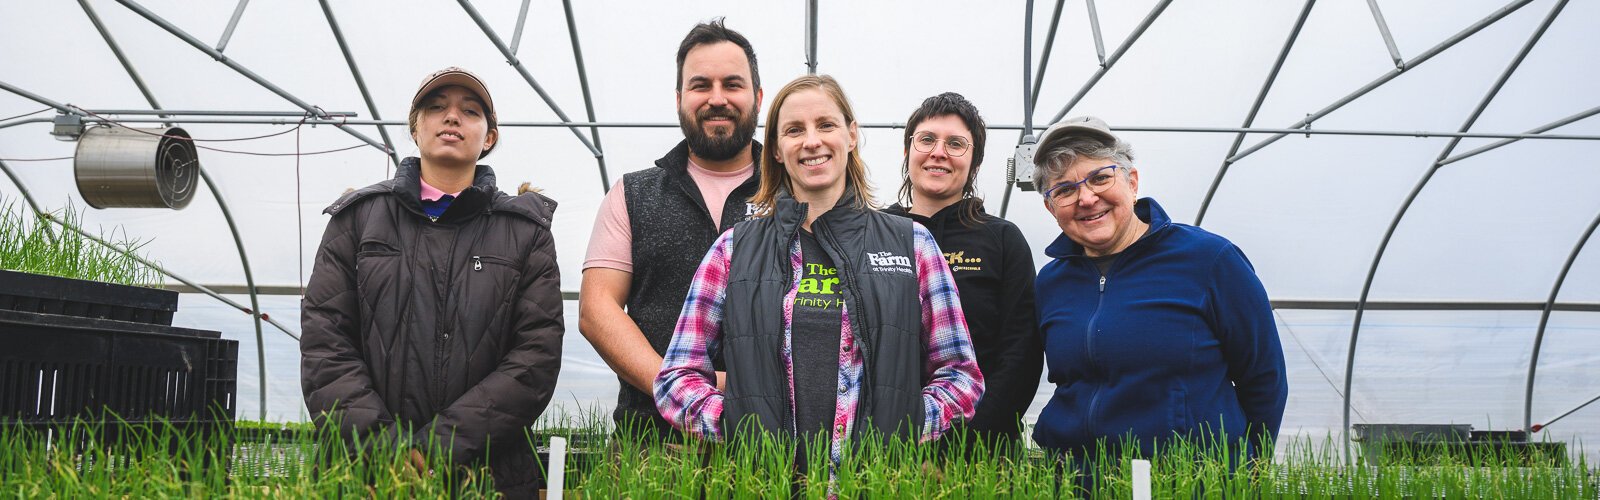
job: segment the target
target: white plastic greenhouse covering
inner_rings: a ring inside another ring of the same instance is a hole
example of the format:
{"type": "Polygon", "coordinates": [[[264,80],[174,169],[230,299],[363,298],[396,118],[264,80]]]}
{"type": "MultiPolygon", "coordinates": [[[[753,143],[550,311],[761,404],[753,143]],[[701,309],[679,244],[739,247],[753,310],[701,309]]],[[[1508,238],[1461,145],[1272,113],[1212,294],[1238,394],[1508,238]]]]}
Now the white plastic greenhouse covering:
{"type": "MultiPolygon", "coordinates": [[[[156,117],[102,110],[216,111],[170,118],[198,139],[238,138],[290,131],[306,111],[355,115],[314,119],[298,130],[260,140],[198,144],[277,157],[200,150],[200,159],[239,229],[264,312],[298,334],[297,295],[327,218],[320,211],[346,189],[378,182],[392,171],[385,140],[402,156],[416,153],[403,124],[409,98],[424,75],[448,65],[468,68],[487,80],[502,122],[500,144],[487,160],[508,192],[527,180],[561,203],[554,228],[565,290],[576,293],[590,228],[606,186],[628,172],[644,169],[680,139],[674,112],[674,50],[692,24],[719,16],[753,40],[766,91],[814,68],[841,81],[865,125],[864,153],[880,200],[891,200],[900,181],[902,123],[922,98],[950,90],[970,97],[993,127],[978,184],[990,210],[1020,225],[1042,266],[1042,248],[1060,233],[1036,193],[1007,188],[1005,161],[1027,125],[1039,130],[1061,115],[1094,114],[1125,133],[1137,152],[1143,192],[1160,201],[1175,219],[1227,236],[1246,251],[1275,302],[1292,387],[1283,434],[1343,440],[1348,362],[1350,423],[1466,423],[1477,429],[1510,430],[1548,421],[1600,395],[1600,243],[1590,236],[1600,215],[1600,3],[1548,0],[1101,1],[693,2],[508,0],[469,2],[84,0],[0,3],[0,115],[0,161],[13,179],[0,181],[3,202],[24,211],[23,189],[48,211],[83,203],[72,176],[74,144],[49,134],[59,104],[131,124],[156,117]],[[1308,128],[1258,148],[1275,134],[1232,130],[1308,128]],[[1036,108],[1026,120],[1025,93],[1038,81],[1036,108]],[[552,126],[564,121],[601,123],[596,128],[552,126]],[[1526,411],[1531,363],[1537,367],[1526,411]]],[[[144,252],[177,275],[222,290],[247,307],[244,267],[216,198],[203,186],[187,209],[87,209],[83,225],[145,240],[144,252]]],[[[253,318],[204,294],[186,293],[177,318],[179,325],[217,330],[240,342],[239,417],[303,420],[296,340],[264,324],[264,398],[253,318]]],[[[570,411],[610,407],[618,382],[576,329],[576,302],[568,300],[564,362],[555,403],[570,411]]],[[[1565,441],[1594,461],[1600,448],[1600,403],[1575,411],[1531,438],[1565,441]]],[[[1052,387],[1044,382],[1029,414],[1035,419],[1052,387]]]]}

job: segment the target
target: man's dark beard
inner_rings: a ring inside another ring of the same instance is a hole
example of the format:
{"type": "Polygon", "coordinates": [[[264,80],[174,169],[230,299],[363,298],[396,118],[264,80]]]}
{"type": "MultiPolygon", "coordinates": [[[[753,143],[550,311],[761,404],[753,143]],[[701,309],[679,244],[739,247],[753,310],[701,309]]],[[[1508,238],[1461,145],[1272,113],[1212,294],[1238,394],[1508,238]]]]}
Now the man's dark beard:
{"type": "Polygon", "coordinates": [[[757,113],[753,111],[742,120],[736,115],[737,111],[729,107],[719,107],[703,110],[696,114],[696,120],[692,120],[686,112],[680,110],[679,116],[681,129],[687,140],[688,148],[695,155],[708,161],[724,161],[734,158],[751,142],[756,127],[757,113]],[[735,124],[732,133],[726,136],[718,137],[707,134],[702,126],[705,121],[714,117],[725,117],[732,118],[735,124]]]}

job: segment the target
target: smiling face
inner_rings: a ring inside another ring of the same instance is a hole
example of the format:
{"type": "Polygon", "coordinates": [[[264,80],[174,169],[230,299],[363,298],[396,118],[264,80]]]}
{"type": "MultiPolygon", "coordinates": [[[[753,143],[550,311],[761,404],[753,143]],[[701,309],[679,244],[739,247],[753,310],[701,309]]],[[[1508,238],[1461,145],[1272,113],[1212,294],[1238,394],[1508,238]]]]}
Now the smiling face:
{"type": "Polygon", "coordinates": [[[761,94],[754,86],[747,57],[742,48],[731,42],[719,42],[697,46],[689,51],[684,60],[678,98],[678,110],[680,126],[694,155],[712,161],[730,160],[749,146],[756,126],[761,94]]]}
{"type": "MultiPolygon", "coordinates": [[[[965,141],[970,149],[973,142],[971,132],[959,116],[951,114],[930,118],[919,123],[911,133],[913,146],[907,148],[908,174],[911,182],[914,199],[926,200],[941,205],[947,205],[961,198],[971,173],[972,151],[966,151],[960,156],[952,156],[946,144],[953,138],[958,137],[965,141]],[[926,134],[933,136],[936,140],[931,152],[921,152],[914,143],[926,134]]],[[[925,202],[914,201],[918,206],[925,202]]]]}
{"type": "Polygon", "coordinates": [[[791,192],[798,201],[819,201],[836,200],[843,192],[846,181],[846,166],[850,153],[856,147],[858,131],[855,124],[847,122],[842,111],[831,97],[819,89],[813,88],[798,91],[788,96],[776,113],[778,136],[773,154],[788,174],[791,192]]]}
{"type": "Polygon", "coordinates": [[[494,144],[497,139],[497,131],[489,128],[482,101],[477,95],[461,86],[452,85],[438,89],[420,101],[418,105],[418,115],[412,137],[419,149],[423,161],[434,165],[474,165],[484,150],[494,144]]]}
{"type": "MultiPolygon", "coordinates": [[[[1076,200],[1061,206],[1048,196],[1044,200],[1045,206],[1054,216],[1063,232],[1073,241],[1083,246],[1087,256],[1099,256],[1118,253],[1139,239],[1145,227],[1134,215],[1134,206],[1137,199],[1138,171],[1132,168],[1125,174],[1109,169],[1115,178],[1112,185],[1097,194],[1087,185],[1079,185],[1076,200]]],[[[1050,180],[1047,185],[1053,187],[1064,182],[1078,182],[1102,167],[1114,164],[1111,160],[1086,157],[1079,158],[1058,177],[1050,180]]]]}

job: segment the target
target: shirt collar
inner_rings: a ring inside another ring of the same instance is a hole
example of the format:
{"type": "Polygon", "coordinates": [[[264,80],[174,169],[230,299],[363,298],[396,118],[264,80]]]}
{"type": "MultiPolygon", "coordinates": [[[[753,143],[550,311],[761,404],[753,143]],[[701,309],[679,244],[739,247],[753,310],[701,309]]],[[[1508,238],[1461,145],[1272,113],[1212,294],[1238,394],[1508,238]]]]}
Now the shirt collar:
{"type": "Polygon", "coordinates": [[[446,193],[422,180],[419,175],[420,191],[420,199],[424,201],[439,201],[443,196],[448,195],[453,198],[459,196],[460,192],[450,193],[446,193]]]}
{"type": "Polygon", "coordinates": [[[687,167],[689,170],[699,174],[715,177],[746,177],[753,171],[755,163],[753,162],[733,171],[724,172],[708,169],[698,164],[691,159],[686,161],[687,167]]]}

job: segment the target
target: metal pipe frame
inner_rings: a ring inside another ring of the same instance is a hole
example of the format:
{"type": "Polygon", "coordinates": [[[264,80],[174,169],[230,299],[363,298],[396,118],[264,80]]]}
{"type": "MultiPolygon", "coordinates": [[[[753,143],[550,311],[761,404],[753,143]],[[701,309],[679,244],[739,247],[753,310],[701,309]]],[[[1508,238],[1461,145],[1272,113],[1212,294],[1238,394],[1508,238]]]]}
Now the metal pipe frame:
{"type": "MultiPolygon", "coordinates": [[[[1032,117],[1037,97],[1037,85],[1042,83],[1044,65],[1048,61],[1050,48],[1053,44],[1056,29],[1064,0],[1058,0],[1047,39],[1044,55],[1042,56],[1040,73],[1036,77],[1032,74],[1033,18],[1033,0],[1027,0],[1024,7],[1023,53],[1024,59],[1022,79],[1023,93],[1023,132],[1019,135],[1018,144],[1020,145],[1032,135],[1032,117]]],[[[1003,193],[999,216],[1004,218],[1008,212],[1009,204],[1014,191],[1014,180],[1008,175],[1003,193]]]]}
{"type": "MultiPolygon", "coordinates": [[[[325,113],[319,108],[291,94],[218,51],[206,45],[191,35],[132,0],[116,0],[137,14],[197,49],[209,55],[214,59],[255,83],[289,101],[313,116],[325,118],[325,113]]],[[[386,153],[393,153],[386,146],[343,124],[333,124],[338,128],[373,147],[385,150],[386,153]]]]}
{"type": "MultiPolygon", "coordinates": [[[[1387,72],[1355,91],[1286,128],[1293,129],[1306,128],[1309,124],[1334,111],[1405,73],[1505,17],[1531,2],[1533,0],[1515,0],[1490,15],[1478,21],[1407,62],[1403,65],[1387,72]]],[[[1283,138],[1289,134],[1276,134],[1229,158],[1228,162],[1236,162],[1283,138]]]]}
{"type": "Polygon", "coordinates": [[[251,315],[254,320],[258,360],[259,392],[260,403],[259,417],[262,421],[266,421],[266,392],[267,380],[265,374],[264,338],[261,325],[261,310],[252,272],[240,233],[224,198],[204,167],[197,164],[197,169],[218,205],[235,242],[244,272],[251,302],[251,315]]]}
{"type": "Polygon", "coordinates": [[[105,41],[108,47],[130,77],[137,88],[146,100],[155,108],[159,108],[155,97],[128,58],[87,0],[78,0],[79,4],[95,28],[105,41]]]}
{"type": "MultiPolygon", "coordinates": [[[[580,41],[570,0],[562,0],[564,12],[574,56],[577,74],[588,120],[594,122],[596,117],[586,71],[586,67],[582,53],[580,41]]],[[[608,171],[604,155],[600,154],[596,156],[602,187],[602,192],[608,192],[610,185],[608,171]]],[[[598,127],[591,126],[589,130],[595,149],[603,152],[603,148],[598,127]]]]}
{"type": "MultiPolygon", "coordinates": [[[[14,94],[50,107],[62,113],[71,114],[83,117],[83,112],[17,87],[0,80],[0,88],[14,94]]],[[[42,210],[26,186],[10,167],[0,161],[0,168],[12,182],[16,185],[26,201],[38,217],[49,219],[50,215],[42,210]]],[[[24,123],[45,122],[50,122],[54,119],[38,118],[26,118],[0,124],[0,129],[24,123]]],[[[46,233],[53,241],[57,240],[57,235],[47,228],[46,233]]]]}
{"type": "Polygon", "coordinates": [[[14,126],[35,123],[49,123],[53,122],[53,118],[42,118],[37,117],[33,118],[18,119],[5,122],[0,122],[0,130],[2,130],[14,126]]]}
{"type": "MultiPolygon", "coordinates": [[[[1600,113],[1600,105],[1593,108],[1536,128],[1523,135],[1539,135],[1546,131],[1551,130],[1582,120],[1600,113]]],[[[1449,158],[1441,162],[1441,165],[1447,165],[1499,148],[1528,137],[1520,137],[1518,138],[1510,138],[1477,148],[1449,158]]]]}
{"type": "Polygon", "coordinates": [[[807,0],[806,7],[806,58],[807,74],[815,76],[817,64],[818,14],[818,4],[817,0],[807,0]]]}
{"type": "Polygon", "coordinates": [[[518,52],[522,35],[524,31],[527,15],[529,11],[531,0],[522,0],[513,36],[510,45],[511,52],[514,56],[518,52]]]}
{"type": "MultiPolygon", "coordinates": [[[[1267,76],[1241,127],[1248,128],[1252,126],[1253,122],[1275,82],[1308,18],[1316,0],[1306,0],[1270,71],[1267,76]]],[[[1194,223],[1197,227],[1201,226],[1216,192],[1234,161],[1228,159],[1235,155],[1247,134],[1239,132],[1234,139],[1204,197],[1194,223]]]]}
{"type": "MultiPolygon", "coordinates": [[[[1025,104],[1025,119],[1031,123],[1032,110],[1037,106],[1039,94],[1052,52],[1061,14],[1064,7],[1065,0],[1057,0],[1052,19],[1038,63],[1038,70],[1032,74],[1032,82],[1031,91],[1025,104]]],[[[1025,47],[1032,48],[1031,33],[1025,39],[1025,47]]],[[[1031,27],[1032,23],[1030,20],[1027,25],[1031,27]]],[[[1025,59],[1026,64],[1032,59],[1025,59]]],[[[1092,10],[1092,0],[1089,1],[1092,10]]],[[[1027,85],[1026,79],[1023,85],[1027,85]]]]}
{"type": "MultiPolygon", "coordinates": [[[[1164,11],[1170,5],[1172,0],[1161,0],[1134,29],[1111,56],[1101,62],[1100,67],[1057,114],[1049,123],[1058,122],[1085,96],[1131,47],[1164,11]]],[[[1008,183],[1001,205],[1000,214],[1002,218],[1007,214],[1013,186],[1008,183]]],[[[1026,120],[1031,123],[1033,110],[1030,102],[1026,120]]],[[[1030,2],[1026,15],[1031,19],[1032,10],[1030,2]]],[[[1031,30],[1029,40],[1025,41],[1031,50],[1031,30]]],[[[1056,15],[1057,19],[1051,22],[1058,22],[1060,15],[1056,15]]],[[[1030,30],[1032,23],[1028,22],[1030,30]]]]}
{"type": "MultiPolygon", "coordinates": [[[[197,170],[215,199],[233,236],[249,289],[251,304],[251,315],[254,323],[258,359],[259,393],[259,419],[266,420],[266,393],[267,381],[265,373],[264,335],[261,324],[262,316],[258,297],[254,287],[253,273],[236,223],[233,218],[226,202],[216,185],[203,166],[197,165],[197,170]]],[[[120,56],[121,52],[107,30],[101,30],[107,44],[117,53],[124,66],[146,97],[152,108],[159,110],[160,106],[153,96],[143,84],[130,62],[120,56]]],[[[225,45],[248,0],[241,0],[237,8],[220,45],[225,45]]],[[[83,2],[85,10],[93,17],[93,11],[83,2]]]]}
{"type": "MultiPolygon", "coordinates": [[[[517,71],[554,113],[564,122],[572,121],[547,92],[542,87],[532,75],[523,63],[510,50],[471,3],[467,0],[457,0],[462,8],[482,31],[491,43],[507,58],[507,62],[517,71]]],[[[586,148],[597,158],[601,158],[604,154],[588,138],[584,136],[576,126],[567,126],[571,131],[586,148]]]]}
{"type": "Polygon", "coordinates": [[[1405,68],[1405,62],[1400,54],[1390,30],[1376,0],[1367,0],[1368,5],[1392,60],[1397,68],[1405,68]]]}
{"type": "MultiPolygon", "coordinates": [[[[337,43],[356,84],[357,88],[373,119],[381,121],[381,116],[373,100],[359,68],[332,10],[327,0],[319,0],[319,4],[326,18],[337,43]]],[[[399,161],[394,144],[385,127],[379,125],[377,128],[389,158],[398,167],[399,161]]],[[[385,177],[388,177],[388,172],[386,167],[385,177]]]]}
{"type": "MultiPolygon", "coordinates": [[[[1365,305],[1366,310],[1400,311],[1541,311],[1548,307],[1557,311],[1580,312],[1600,312],[1600,302],[1568,302],[1562,303],[1499,301],[1439,301],[1411,300],[1409,301],[1368,301],[1365,305]]],[[[1274,309],[1287,310],[1323,310],[1350,311],[1358,308],[1359,302],[1352,300],[1302,299],[1272,299],[1271,303],[1274,309]]]]}
{"type": "Polygon", "coordinates": [[[1551,313],[1556,309],[1556,299],[1571,268],[1587,243],[1600,225],[1600,214],[1597,214],[1577,241],[1557,276],[1542,310],[1531,353],[1525,387],[1524,410],[1524,429],[1530,434],[1538,431],[1532,421],[1533,392],[1542,345],[1551,313]]]}
{"type": "Polygon", "coordinates": [[[1591,404],[1597,401],[1600,401],[1600,394],[1597,395],[1573,408],[1566,411],[1557,416],[1550,419],[1541,424],[1536,424],[1532,427],[1537,430],[1541,430],[1551,424],[1562,419],[1591,404]]]}
{"type": "MultiPolygon", "coordinates": [[[[1266,128],[1210,127],[1119,126],[1112,129],[1121,132],[1257,134],[1268,133],[1291,133],[1316,135],[1429,138],[1441,138],[1504,139],[1500,145],[1522,140],[1555,140],[1600,141],[1600,135],[1562,134],[1536,133],[1600,113],[1600,106],[1580,114],[1526,133],[1501,133],[1422,131],[1348,130],[1321,129],[1305,130],[1266,128]]],[[[325,125],[344,124],[361,126],[372,125],[403,126],[405,122],[393,120],[307,119],[273,118],[269,117],[254,119],[188,119],[184,123],[236,125],[325,125]]],[[[665,122],[513,122],[499,122],[500,127],[564,128],[579,127],[620,128],[679,128],[680,124],[665,122]]],[[[37,102],[54,104],[59,110],[80,116],[85,123],[165,123],[171,120],[136,118],[110,120],[84,114],[74,106],[55,103],[46,99],[37,102]]],[[[0,122],[0,129],[26,124],[52,122],[51,118],[33,117],[0,122]]],[[[867,129],[905,129],[905,122],[888,122],[884,123],[860,123],[857,127],[867,129]]],[[[1024,130],[1023,124],[988,124],[990,130],[1024,130]]],[[[14,89],[0,81],[0,90],[14,89]]],[[[17,94],[32,98],[24,91],[17,94]]],[[[159,110],[144,113],[157,114],[159,110]]],[[[1447,160],[1441,166],[1454,162],[1447,160]]]]}
{"type": "MultiPolygon", "coordinates": [[[[1369,301],[1365,307],[1369,310],[1398,311],[1541,311],[1548,307],[1553,311],[1572,312],[1600,312],[1600,302],[1556,302],[1552,303],[1531,301],[1424,301],[1414,300],[1410,301],[1369,301]]],[[[1357,302],[1352,300],[1307,299],[1274,299],[1270,301],[1274,310],[1310,310],[1351,311],[1357,307],[1357,302]]],[[[256,287],[259,294],[269,296],[298,296],[302,294],[298,285],[263,285],[256,287]]],[[[248,286],[243,284],[205,284],[205,288],[223,294],[246,294],[248,286]]],[[[182,293],[197,293],[202,290],[186,285],[166,285],[165,289],[182,293]]],[[[576,300],[578,291],[562,291],[567,300],[576,300]]]]}
{"type": "Polygon", "coordinates": [[[1121,58],[1164,11],[1171,4],[1173,0],[1160,0],[1160,2],[1156,5],[1113,53],[1101,65],[1100,69],[1084,84],[1073,98],[1051,119],[1050,123],[1058,122],[1090,91],[1095,87],[1098,82],[1121,58]]]}
{"type": "MultiPolygon", "coordinates": [[[[1033,88],[1031,82],[1033,77],[1032,66],[1033,15],[1034,7],[1034,0],[1026,0],[1024,10],[1022,85],[1023,122],[1023,135],[1031,135],[1033,130],[1032,116],[1035,105],[1033,88]]],[[[1056,23],[1052,21],[1052,35],[1056,23]]],[[[1062,0],[1058,0],[1058,10],[1062,0]]],[[[1008,185],[1008,195],[1010,190],[1008,185]]]]}
{"type": "MultiPolygon", "coordinates": [[[[4,161],[0,161],[0,169],[19,190],[25,201],[31,208],[34,212],[36,216],[42,219],[46,219],[50,216],[43,211],[26,186],[9,166],[4,161]]],[[[46,226],[45,229],[47,235],[53,242],[58,240],[56,234],[46,226]]]]}
{"type": "MultiPolygon", "coordinates": [[[[18,187],[40,218],[75,232],[96,243],[128,256],[136,261],[184,284],[180,290],[178,285],[169,285],[164,288],[182,293],[203,293],[247,314],[253,314],[251,309],[221,295],[219,293],[249,293],[246,286],[236,286],[234,290],[219,292],[214,290],[214,286],[200,285],[157,264],[134,254],[133,250],[123,248],[113,243],[104,240],[76,226],[66,223],[48,212],[40,210],[29,194],[25,185],[19,182],[12,171],[4,162],[0,160],[0,170],[4,171],[18,187]]],[[[264,313],[261,318],[272,324],[284,333],[298,341],[300,337],[264,313]]]]}
{"type": "MultiPolygon", "coordinates": [[[[1543,133],[1600,113],[1599,106],[1520,134],[1466,133],[1566,4],[1560,0],[1458,132],[1411,132],[1360,130],[1310,130],[1305,127],[1503,19],[1533,0],[1515,0],[1410,60],[1402,59],[1376,1],[1367,2],[1397,68],[1285,129],[1250,128],[1315,1],[1308,1],[1241,128],[1179,127],[1117,127],[1123,131],[1205,133],[1232,133],[1238,135],[1204,200],[1195,224],[1199,226],[1229,166],[1292,133],[1323,135],[1446,137],[1451,140],[1401,205],[1375,253],[1359,299],[1352,304],[1356,312],[1346,364],[1344,392],[1344,433],[1350,428],[1351,392],[1354,356],[1364,310],[1542,310],[1527,378],[1524,427],[1531,430],[1532,391],[1542,342],[1549,317],[1554,310],[1600,312],[1600,304],[1555,302],[1571,266],[1600,223],[1598,215],[1579,239],[1557,277],[1547,300],[1541,303],[1487,302],[1385,302],[1368,300],[1375,273],[1399,222],[1439,168],[1525,139],[1600,140],[1600,136],[1548,134],[1543,133]],[[1462,138],[1486,138],[1503,140],[1454,156],[1449,156],[1462,138]],[[1274,135],[1240,152],[1243,137],[1251,132],[1274,135]]],[[[163,111],[86,0],[78,1],[140,90],[156,110],[145,113],[162,117],[187,113],[198,116],[315,116],[303,123],[333,125],[394,158],[395,150],[383,126],[404,124],[379,117],[326,0],[320,1],[374,120],[339,120],[355,113],[328,113],[300,100],[222,54],[249,0],[240,0],[222,38],[213,50],[132,0],[116,1],[268,90],[304,109],[306,113],[194,111],[190,112],[163,111]],[[385,143],[381,145],[345,125],[377,125],[385,143]]],[[[504,44],[467,0],[459,0],[464,9],[559,118],[561,122],[506,122],[505,127],[568,127],[600,162],[603,189],[608,189],[603,153],[599,143],[598,128],[676,128],[676,123],[601,122],[595,120],[569,0],[564,0],[589,122],[572,122],[515,56],[525,21],[529,0],[524,0],[511,47],[504,44]],[[589,126],[592,144],[577,128],[589,126]]],[[[260,321],[264,319],[292,337],[299,338],[259,310],[255,287],[238,231],[218,190],[204,169],[201,173],[221,208],[238,245],[254,307],[247,308],[80,229],[43,212],[9,166],[0,161],[0,166],[39,216],[125,254],[199,291],[250,314],[256,319],[258,354],[261,347],[260,321]]],[[[1108,59],[1105,54],[1093,0],[1086,0],[1101,67],[1051,121],[1059,121],[1085,96],[1172,1],[1160,1],[1108,59]]],[[[1038,74],[1031,73],[1029,56],[1024,68],[1025,119],[1022,125],[997,125],[989,128],[1031,131],[1033,108],[1036,104],[1064,0],[1058,0],[1038,74]]],[[[807,0],[807,72],[816,73],[816,0],[807,0]]],[[[59,104],[0,81],[0,89],[49,105],[61,112],[85,117],[85,122],[103,122],[70,105],[59,104]]],[[[1273,300],[1275,309],[1351,309],[1349,301],[1273,300]]],[[[300,120],[194,120],[198,123],[241,124],[294,124],[300,120]]],[[[0,123],[0,129],[27,123],[50,122],[49,118],[29,118],[0,123]]],[[[862,124],[862,128],[905,128],[901,123],[862,124]]],[[[1032,4],[1028,9],[1027,52],[1031,52],[1032,4]]],[[[265,410],[264,361],[261,366],[263,419],[265,410]]],[[[129,118],[129,123],[158,123],[166,120],[129,118]]],[[[95,112],[111,114],[137,114],[124,110],[95,112]]],[[[1349,441],[1345,440],[1346,455],[1349,459],[1349,441]]]]}
{"type": "MultiPolygon", "coordinates": [[[[242,116],[265,117],[305,117],[308,113],[291,111],[233,111],[211,110],[172,110],[162,109],[152,104],[159,109],[145,110],[93,110],[83,109],[87,112],[102,115],[157,115],[165,117],[170,116],[242,116]]],[[[325,116],[331,118],[360,116],[354,112],[325,112],[325,116]]]]}
{"type": "MultiPolygon", "coordinates": [[[[1290,133],[1314,135],[1427,138],[1504,139],[1506,143],[1522,140],[1549,140],[1600,141],[1600,135],[1521,133],[1498,133],[1426,131],[1342,130],[1325,129],[1303,130],[1271,128],[1131,126],[1119,126],[1112,129],[1121,132],[1257,134],[1272,133],[1290,133]]],[[[344,124],[361,126],[374,125],[403,126],[405,122],[394,120],[309,119],[305,120],[267,117],[254,119],[188,119],[183,123],[238,125],[323,125],[344,124]]],[[[517,122],[499,122],[500,127],[560,128],[583,127],[616,128],[679,128],[680,124],[665,122],[517,122]]],[[[133,118],[112,120],[80,114],[84,123],[164,123],[171,120],[133,118]]],[[[905,122],[874,122],[857,124],[862,129],[905,129],[905,122]]],[[[31,123],[50,123],[53,119],[36,117],[0,122],[0,129],[31,123]]],[[[990,130],[1024,130],[1023,124],[988,124],[990,130]]],[[[1581,118],[1600,113],[1599,107],[1574,117],[1581,118]]],[[[62,109],[72,109],[78,115],[77,107],[62,105],[62,109]]],[[[1576,120],[1570,118],[1558,123],[1564,124],[1576,120]]],[[[1536,130],[1554,128],[1554,124],[1536,130]]],[[[0,81],[0,90],[5,85],[0,81]]]]}
{"type": "Polygon", "coordinates": [[[1098,61],[1102,66],[1106,64],[1106,59],[1102,34],[1096,6],[1093,0],[1085,0],[1090,24],[1098,61]]]}
{"type": "Polygon", "coordinates": [[[216,46],[216,52],[223,52],[225,48],[232,36],[236,27],[241,19],[247,4],[249,0],[239,0],[229,22],[216,46]]]}
{"type": "MultiPolygon", "coordinates": [[[[206,285],[197,284],[192,281],[138,255],[134,251],[104,240],[74,225],[69,224],[48,213],[43,213],[41,218],[74,232],[96,243],[111,249],[184,284],[188,288],[178,289],[179,285],[168,285],[163,288],[184,293],[203,293],[238,310],[247,314],[255,314],[251,309],[221,295],[219,293],[246,293],[245,287],[239,287],[234,291],[217,291],[206,285]]],[[[264,313],[261,317],[290,337],[298,341],[300,337],[264,313]]]]}
{"type": "MultiPolygon", "coordinates": [[[[1348,434],[1351,424],[1353,374],[1361,324],[1374,279],[1387,247],[1404,216],[1431,179],[1441,169],[1440,162],[1447,158],[1460,139],[1454,137],[1442,150],[1407,196],[1391,221],[1375,252],[1364,281],[1355,311],[1345,365],[1343,392],[1344,397],[1342,434],[1348,434]]],[[[1563,9],[1568,0],[1558,0],[1551,10],[1498,77],[1460,127],[1461,131],[1469,130],[1490,104],[1563,9]]],[[[1350,439],[1342,439],[1347,462],[1353,460],[1350,448],[1350,439]]]]}

